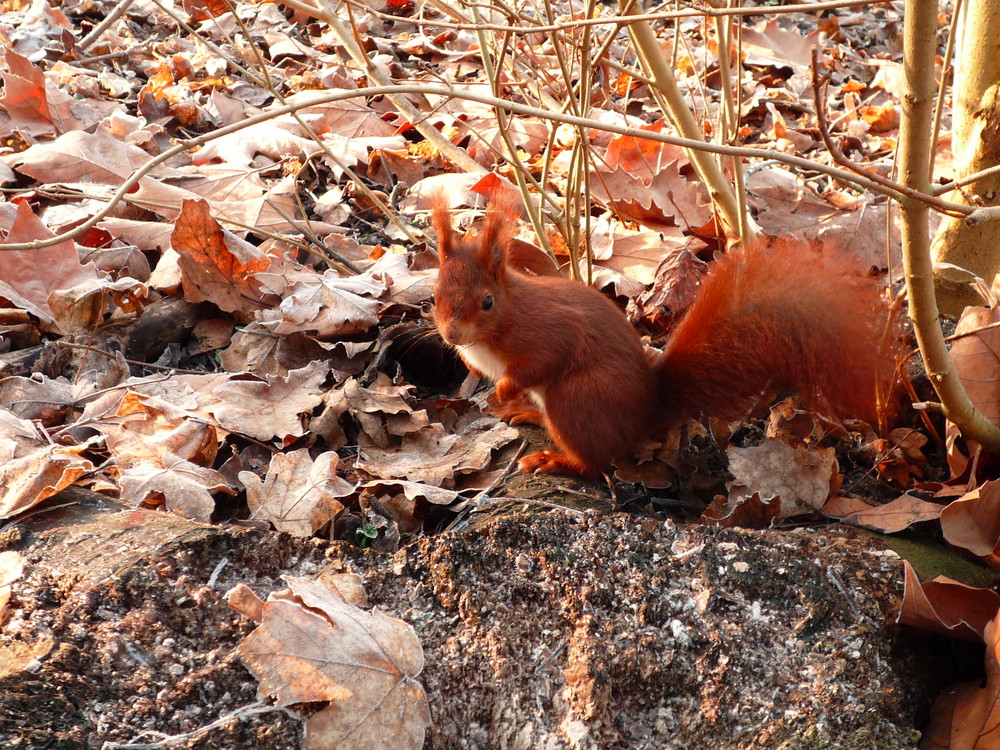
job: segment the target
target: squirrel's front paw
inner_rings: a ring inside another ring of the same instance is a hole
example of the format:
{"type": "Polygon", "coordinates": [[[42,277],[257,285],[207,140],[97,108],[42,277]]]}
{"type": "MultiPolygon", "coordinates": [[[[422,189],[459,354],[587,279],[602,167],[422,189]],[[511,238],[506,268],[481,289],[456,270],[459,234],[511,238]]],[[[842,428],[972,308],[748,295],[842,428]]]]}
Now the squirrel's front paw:
{"type": "Polygon", "coordinates": [[[529,454],[519,460],[519,467],[522,471],[543,474],[552,474],[556,473],[580,476],[588,475],[586,468],[580,461],[554,451],[546,450],[529,454]]]}
{"type": "Polygon", "coordinates": [[[540,426],[544,426],[544,417],[541,411],[524,401],[508,401],[495,405],[492,410],[495,415],[502,420],[512,425],[521,424],[532,424],[540,426]]]}
{"type": "Polygon", "coordinates": [[[496,384],[495,389],[497,399],[501,401],[507,401],[515,399],[521,393],[522,389],[516,385],[511,378],[504,376],[499,379],[496,384]]]}

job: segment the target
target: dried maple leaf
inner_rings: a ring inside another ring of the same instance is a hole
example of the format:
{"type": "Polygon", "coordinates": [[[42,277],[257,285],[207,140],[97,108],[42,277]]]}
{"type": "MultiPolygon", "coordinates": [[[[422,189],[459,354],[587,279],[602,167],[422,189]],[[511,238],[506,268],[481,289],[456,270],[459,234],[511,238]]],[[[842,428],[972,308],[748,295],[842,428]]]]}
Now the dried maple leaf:
{"type": "MultiPolygon", "coordinates": [[[[297,185],[292,176],[288,176],[275,183],[271,184],[262,179],[258,172],[242,165],[214,164],[186,167],[171,182],[189,193],[191,197],[200,197],[206,200],[217,215],[221,215],[234,224],[254,227],[263,232],[276,234],[301,231],[289,218],[299,215],[296,193],[297,185]]],[[[320,222],[310,222],[310,230],[318,234],[333,231],[333,226],[320,222]]]]}
{"type": "Polygon", "coordinates": [[[95,132],[71,131],[51,142],[35,144],[25,151],[7,157],[7,161],[20,172],[43,182],[87,182],[117,186],[152,159],[142,148],[115,137],[106,128],[98,128],[95,132]]]}
{"type": "Polygon", "coordinates": [[[639,288],[624,293],[630,298],[654,282],[664,258],[682,249],[693,240],[684,236],[678,227],[660,226],[657,231],[649,230],[632,230],[617,222],[612,223],[605,228],[604,222],[597,221],[591,243],[601,267],[613,270],[638,283],[639,288]]]}
{"type": "Polygon", "coordinates": [[[359,457],[356,466],[375,476],[402,478],[439,487],[453,482],[456,474],[479,471],[488,465],[493,451],[520,436],[516,429],[492,419],[479,419],[459,429],[459,433],[448,433],[440,423],[433,423],[404,436],[399,446],[391,445],[384,448],[376,445],[363,432],[359,437],[359,457]]]}
{"type": "Polygon", "coordinates": [[[781,518],[781,500],[777,497],[763,500],[759,493],[754,492],[748,496],[744,494],[727,496],[717,495],[699,518],[699,523],[727,528],[767,529],[781,518]]]}
{"type": "Polygon", "coordinates": [[[711,204],[707,191],[701,183],[682,174],[677,161],[671,161],[646,178],[642,179],[642,169],[638,176],[624,166],[595,170],[592,191],[593,195],[609,206],[613,206],[617,215],[624,219],[631,219],[641,224],[658,228],[666,224],[690,228],[702,226],[712,218],[711,204]]]}
{"type": "MultiPolygon", "coordinates": [[[[355,378],[349,378],[336,388],[330,390],[324,397],[326,408],[324,415],[328,423],[346,413],[351,414],[358,422],[371,443],[383,448],[390,445],[390,432],[386,424],[388,415],[412,415],[414,410],[407,400],[407,395],[413,386],[396,386],[382,373],[370,387],[366,388],[355,378]]],[[[421,428],[424,424],[414,425],[414,430],[421,428]]]]}
{"type": "MultiPolygon", "coordinates": [[[[130,386],[142,403],[161,411],[160,428],[168,421],[176,425],[187,420],[223,431],[245,434],[260,440],[283,439],[301,436],[304,432],[300,415],[310,411],[322,401],[322,384],[329,371],[329,365],[323,361],[314,361],[281,377],[259,377],[248,374],[216,373],[176,375],[168,379],[157,377],[131,381],[130,386]]],[[[96,400],[87,405],[84,412],[86,418],[108,420],[108,414],[117,412],[122,401],[121,393],[96,400]]]]}
{"type": "Polygon", "coordinates": [[[330,369],[324,361],[315,361],[302,368],[290,371],[283,377],[260,378],[248,375],[200,376],[182,376],[185,381],[193,385],[201,380],[210,387],[198,392],[199,405],[196,410],[212,416],[225,429],[265,440],[276,437],[283,440],[290,437],[298,437],[305,434],[300,414],[309,412],[322,402],[322,384],[330,369]]]}
{"type": "MultiPolygon", "coordinates": [[[[809,512],[821,508],[831,494],[831,489],[837,482],[837,465],[834,448],[808,449],[801,447],[792,447],[779,440],[769,438],[757,446],[747,448],[729,447],[728,452],[731,472],[739,485],[744,487],[738,491],[744,494],[759,493],[762,499],[781,498],[781,518],[809,512]]],[[[738,490],[734,484],[733,491],[738,490]]]]}
{"type": "Polygon", "coordinates": [[[261,612],[262,622],[238,647],[239,656],[260,681],[258,695],[262,698],[272,694],[279,705],[326,702],[327,706],[311,717],[306,726],[306,749],[315,750],[338,747],[416,749],[422,747],[430,716],[423,688],[416,679],[423,667],[423,653],[412,627],[377,610],[366,611],[344,601],[339,594],[320,581],[288,577],[290,590],[270,595],[261,612]]]}
{"type": "Polygon", "coordinates": [[[266,308],[255,273],[267,271],[271,261],[255,247],[224,231],[211,215],[207,202],[185,200],[171,236],[171,244],[180,256],[179,263],[183,280],[185,298],[193,302],[210,301],[226,312],[247,312],[266,308]]]}
{"type": "Polygon", "coordinates": [[[168,508],[200,521],[208,522],[215,506],[212,494],[219,491],[234,494],[222,475],[210,468],[222,439],[221,430],[201,419],[192,419],[190,413],[160,397],[129,391],[121,397],[115,416],[98,419],[93,426],[105,436],[107,448],[113,457],[123,500],[135,506],[162,495],[168,508]]]}
{"type": "MultiPolygon", "coordinates": [[[[166,398],[130,390],[122,396],[114,417],[98,420],[93,426],[105,436],[105,442],[120,469],[144,462],[157,462],[167,456],[195,462],[202,465],[212,465],[224,436],[217,427],[202,420],[191,419],[191,411],[171,402],[166,398]]],[[[142,383],[135,383],[132,388],[142,387],[142,383]]]]}
{"type": "Polygon", "coordinates": [[[10,128],[32,135],[49,134],[53,132],[64,133],[79,127],[80,123],[72,114],[70,109],[73,99],[56,86],[47,87],[42,69],[23,56],[14,51],[10,46],[5,46],[4,59],[7,70],[2,75],[4,82],[4,91],[0,99],[0,105],[11,118],[10,128]]]}
{"type": "MultiPolygon", "coordinates": [[[[774,19],[761,23],[756,29],[742,28],[742,47],[745,65],[761,67],[791,68],[796,76],[804,78],[808,75],[812,49],[819,44],[819,31],[804,35],[798,31],[782,30],[774,19]]],[[[804,92],[806,80],[801,87],[804,92]]]]}
{"type": "Polygon", "coordinates": [[[369,273],[351,277],[343,277],[333,270],[328,270],[323,275],[298,273],[292,282],[282,284],[285,275],[261,274],[260,281],[273,289],[281,289],[282,299],[277,311],[257,317],[276,334],[285,335],[296,332],[311,332],[320,338],[329,339],[366,331],[378,323],[378,313],[383,305],[378,300],[387,288],[386,281],[369,273]]]}
{"type": "Polygon", "coordinates": [[[300,155],[311,156],[320,152],[320,147],[311,139],[301,134],[300,130],[296,126],[297,133],[293,133],[273,120],[256,124],[217,139],[205,145],[195,156],[194,163],[200,165],[218,161],[232,165],[250,165],[257,154],[262,154],[275,161],[300,155]]]}
{"type": "Polygon", "coordinates": [[[119,478],[122,500],[135,507],[161,494],[168,510],[180,513],[196,521],[209,522],[215,507],[213,493],[222,492],[231,495],[235,493],[219,472],[196,464],[168,453],[156,462],[146,461],[133,464],[121,471],[119,478]]]}
{"type": "Polygon", "coordinates": [[[278,453],[273,456],[266,476],[263,481],[253,472],[241,471],[238,476],[246,487],[248,504],[254,518],[261,518],[271,522],[277,530],[297,536],[310,536],[331,521],[344,507],[338,499],[354,493],[354,486],[336,475],[338,456],[332,451],[321,454],[315,460],[310,457],[308,449],[303,448],[287,454],[278,453]]]}

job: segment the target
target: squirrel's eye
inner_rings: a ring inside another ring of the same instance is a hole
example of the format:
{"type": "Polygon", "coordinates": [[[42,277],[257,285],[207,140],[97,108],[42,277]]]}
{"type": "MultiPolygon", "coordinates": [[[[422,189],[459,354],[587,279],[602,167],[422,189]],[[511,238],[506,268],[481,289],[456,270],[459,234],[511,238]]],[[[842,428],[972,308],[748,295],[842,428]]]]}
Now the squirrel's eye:
{"type": "Polygon", "coordinates": [[[492,296],[488,295],[484,297],[482,304],[482,311],[488,311],[492,308],[493,304],[493,300],[492,296]]]}
{"type": "Polygon", "coordinates": [[[433,307],[436,303],[434,294],[432,293],[429,298],[428,301],[429,305],[433,307]]]}

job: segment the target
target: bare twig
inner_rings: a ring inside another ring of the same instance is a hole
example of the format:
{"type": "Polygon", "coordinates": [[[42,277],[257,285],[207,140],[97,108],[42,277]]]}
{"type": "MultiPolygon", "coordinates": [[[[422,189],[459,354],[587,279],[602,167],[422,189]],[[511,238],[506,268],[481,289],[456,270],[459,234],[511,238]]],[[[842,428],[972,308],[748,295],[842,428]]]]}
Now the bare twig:
{"type": "Polygon", "coordinates": [[[828,122],[825,115],[826,105],[823,89],[828,79],[828,75],[820,75],[818,68],[818,53],[815,46],[812,50],[812,75],[811,79],[816,110],[817,126],[824,144],[836,163],[859,175],[863,175],[896,195],[890,195],[901,202],[910,201],[918,201],[933,207],[945,214],[959,217],[971,213],[971,209],[959,210],[958,204],[952,204],[937,198],[929,194],[929,189],[925,192],[917,190],[882,176],[854,162],[843,153],[830,135],[828,122]]]}
{"type": "MultiPolygon", "coordinates": [[[[140,180],[165,162],[182,153],[243,129],[309,107],[354,98],[414,94],[456,98],[504,108],[509,112],[641,139],[670,144],[693,150],[752,159],[767,159],[814,172],[822,173],[865,190],[898,198],[908,189],[898,183],[818,163],[808,159],[769,149],[738,147],[709,143],[613,123],[548,111],[466,90],[457,90],[444,86],[421,84],[399,84],[361,89],[318,92],[293,104],[281,107],[182,142],[156,156],[137,170],[119,186],[106,206],[75,228],[49,238],[28,242],[0,244],[0,251],[31,250],[50,246],[79,236],[103,220],[140,180]]],[[[932,204],[939,210],[966,216],[975,210],[967,205],[936,201],[932,204]]]]}
{"type": "Polygon", "coordinates": [[[84,50],[88,48],[129,9],[134,0],[120,0],[111,10],[103,20],[78,42],[77,47],[84,50]]]}
{"type": "MultiPolygon", "coordinates": [[[[652,22],[701,16],[720,17],[770,16],[795,13],[820,13],[826,10],[857,6],[857,0],[829,0],[825,2],[803,3],[780,6],[754,7],[728,7],[716,8],[704,5],[683,10],[576,19],[547,24],[537,24],[532,18],[530,27],[488,23],[472,24],[465,21],[452,22],[437,20],[419,22],[412,17],[400,16],[377,10],[360,0],[344,0],[381,20],[406,24],[425,24],[446,28],[466,30],[476,28],[499,33],[549,33],[572,30],[580,27],[609,25],[620,27],[637,22],[652,22]]],[[[318,18],[316,6],[310,8],[303,4],[302,12],[318,18]]],[[[871,5],[893,2],[893,0],[872,0],[871,5]]],[[[454,11],[450,8],[440,10],[454,16],[454,11]]]]}
{"type": "Polygon", "coordinates": [[[224,714],[214,721],[208,724],[190,731],[175,735],[168,735],[150,730],[140,733],[139,737],[146,736],[156,736],[155,740],[151,742],[141,742],[137,740],[122,743],[109,741],[103,742],[102,750],[160,750],[188,743],[201,737],[210,732],[223,727],[234,721],[247,719],[253,716],[269,713],[280,712],[300,722],[303,718],[285,706],[266,705],[262,703],[254,703],[224,714]]]}

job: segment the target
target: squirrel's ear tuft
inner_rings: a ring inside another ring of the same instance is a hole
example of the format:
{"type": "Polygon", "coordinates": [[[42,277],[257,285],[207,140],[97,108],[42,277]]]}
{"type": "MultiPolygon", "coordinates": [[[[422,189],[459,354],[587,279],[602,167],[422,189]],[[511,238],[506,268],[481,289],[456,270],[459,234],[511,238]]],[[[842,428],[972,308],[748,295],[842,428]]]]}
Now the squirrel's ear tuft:
{"type": "Polygon", "coordinates": [[[443,261],[453,252],[453,233],[450,210],[445,199],[444,194],[439,192],[431,196],[431,221],[437,235],[437,244],[439,260],[443,261]]]}
{"type": "Polygon", "coordinates": [[[500,193],[498,191],[490,202],[486,214],[483,228],[477,238],[484,263],[494,272],[498,272],[505,265],[507,250],[513,237],[516,220],[519,214],[514,191],[500,193]]]}

